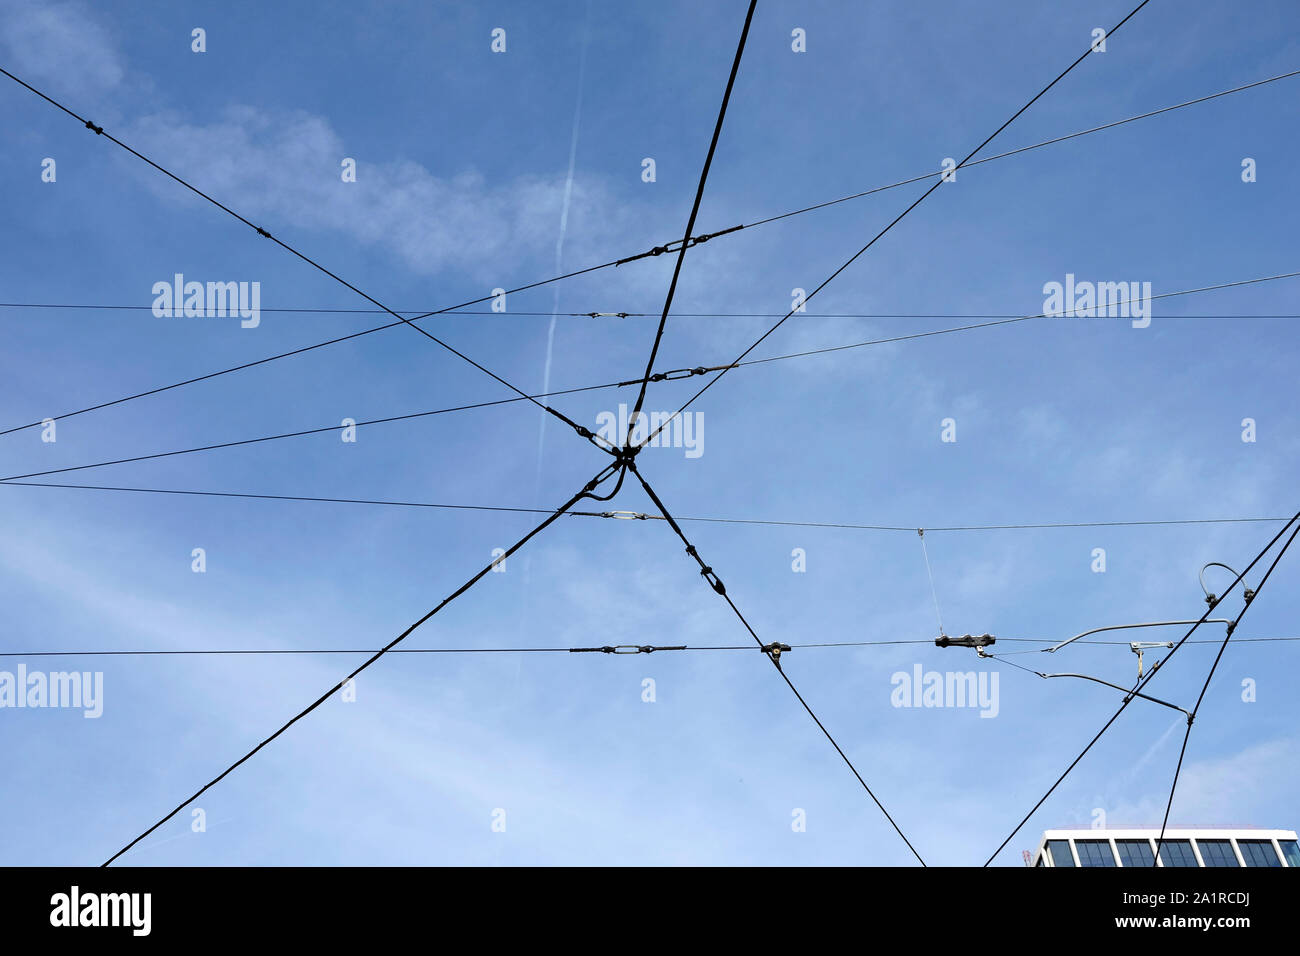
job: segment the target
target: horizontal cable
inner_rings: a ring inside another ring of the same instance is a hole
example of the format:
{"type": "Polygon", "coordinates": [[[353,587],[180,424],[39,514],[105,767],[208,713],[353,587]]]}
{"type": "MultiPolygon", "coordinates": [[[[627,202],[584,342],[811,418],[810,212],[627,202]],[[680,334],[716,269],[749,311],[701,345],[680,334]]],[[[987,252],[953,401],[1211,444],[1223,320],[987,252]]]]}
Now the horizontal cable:
{"type": "MultiPolygon", "coordinates": [[[[699,367],[657,373],[651,377],[652,381],[673,380],[730,368],[745,367],[792,359],[1010,324],[1047,317],[1046,312],[1033,315],[915,333],[738,362],[728,366],[699,367]]],[[[346,426],[332,425],[261,437],[213,444],[178,450],[3,477],[0,482],[154,459],[321,433],[338,431],[346,426]]],[[[519,396],[356,423],[356,427],[505,404],[531,399],[638,384],[639,379],[541,393],[534,396],[519,396]]],[[[1147,301],[1177,297],[1297,277],[1300,272],[1291,272],[1144,297],[1147,301]]],[[[705,390],[701,390],[671,417],[676,417],[705,390]]],[[[1114,305],[1127,304],[1127,300],[1114,305]]]]}
{"type": "MultiPolygon", "coordinates": [[[[521,311],[495,312],[487,310],[454,309],[438,313],[445,317],[464,316],[494,316],[504,319],[514,317],[657,318],[657,313],[635,312],[581,312],[521,311]]],[[[891,319],[982,319],[1023,318],[1021,313],[829,313],[810,312],[801,314],[805,319],[820,318],[891,319]]],[[[31,303],[0,303],[0,308],[14,309],[152,311],[152,305],[141,305],[31,303]]],[[[1161,316],[1166,319],[1299,319],[1300,313],[1209,313],[1161,316]]],[[[380,309],[308,308],[261,308],[262,313],[322,314],[383,314],[380,309]]],[[[672,312],[675,318],[778,318],[785,313],[741,312],[672,312]]],[[[401,314],[417,315],[419,310],[395,310],[401,314]]]]}
{"type": "MultiPolygon", "coordinates": [[[[291,649],[254,648],[248,649],[135,650],[4,651],[0,651],[0,658],[76,657],[221,656],[243,656],[373,654],[376,648],[335,649],[331,648],[291,649]]],[[[597,652],[614,653],[614,645],[608,651],[603,647],[579,648],[551,647],[477,648],[394,648],[386,653],[393,654],[453,654],[597,652]]],[[[793,649],[805,649],[915,645],[933,645],[933,639],[799,643],[786,645],[793,649]]],[[[761,649],[752,644],[739,645],[689,645],[667,646],[641,645],[641,647],[653,647],[653,651],[752,651],[761,649]]],[[[1234,643],[1259,642],[1300,642],[1300,636],[1268,638],[1235,638],[1234,643]]],[[[998,642],[1051,643],[1048,639],[998,638],[998,642]]],[[[1190,644],[1221,644],[1219,639],[1200,639],[1186,642],[1190,644]]],[[[1127,642],[1113,641],[1083,641],[1078,643],[1121,645],[1127,646],[1127,642]]],[[[986,660],[996,663],[1008,655],[986,655],[986,660]]],[[[1009,661],[1004,662],[1015,666],[1021,666],[1009,661]]]]}
{"type": "MultiPolygon", "coordinates": [[[[964,162],[959,168],[965,169],[1123,125],[1261,86],[1300,75],[1300,71],[1292,71],[1261,80],[1091,128],[1060,136],[979,159],[964,162]]],[[[838,204],[943,175],[946,171],[941,169],[900,181],[798,209],[751,223],[746,224],[745,229],[781,220],[838,204]]]]}
{"type": "MultiPolygon", "coordinates": [[[[0,480],[2,486],[105,491],[115,492],[291,501],[513,513],[549,514],[546,509],[407,501],[401,500],[305,496],[75,484],[10,480],[0,480]]],[[[1238,517],[1124,521],[1107,521],[925,527],[926,532],[965,532],[976,531],[1191,525],[1235,523],[1260,523],[1288,520],[1285,516],[1271,517],[1238,517]]],[[[807,522],[691,516],[676,516],[677,521],[900,532],[913,533],[920,529],[914,526],[892,526],[821,522],[807,522]]],[[[636,512],[594,512],[570,510],[568,515],[611,519],[666,520],[660,515],[636,512]]]]}
{"type": "MultiPolygon", "coordinates": [[[[583,429],[562,413],[542,403],[475,360],[409,319],[398,314],[376,299],[321,264],[192,184],[143,154],[61,103],[1,67],[2,74],[84,125],[87,129],[104,138],[253,230],[295,257],[405,324],[424,337],[576,430],[581,436],[583,429]]],[[[490,294],[475,301],[481,302],[492,299],[490,294]]]]}
{"type": "Polygon", "coordinates": [[[508,404],[523,401],[527,398],[543,397],[618,387],[628,383],[609,383],[554,391],[534,396],[519,396],[357,422],[349,426],[342,424],[318,427],[246,439],[236,440],[119,459],[0,478],[0,484],[20,478],[27,478],[157,459],[325,433],[338,432],[350,427],[356,428],[508,404]]]}
{"type": "MultiPolygon", "coordinates": [[[[383,313],[395,315],[400,321],[375,327],[167,385],[157,387],[53,417],[57,420],[76,416],[261,365],[405,324],[410,324],[434,315],[449,313],[467,306],[489,301],[494,296],[484,296],[460,304],[418,314],[409,319],[402,314],[382,307],[383,313]]],[[[985,158],[964,163],[963,168],[1070,139],[1256,87],[1298,75],[1300,71],[1293,71],[1150,112],[985,158]]],[[[756,221],[700,237],[693,237],[693,242],[754,227],[941,175],[941,170],[756,221]]],[[[616,266],[623,263],[672,251],[665,245],[635,256],[621,258],[507,290],[507,295],[529,290],[559,281],[616,266]]],[[[39,426],[41,421],[0,429],[0,436],[39,426]]],[[[75,118],[81,118],[53,101],[49,101],[75,118]]],[[[351,311],[347,310],[282,310],[287,311],[351,311]]],[[[50,99],[29,87],[43,98],[50,99]]]]}
{"type": "MultiPolygon", "coordinates": [[[[1058,316],[1052,313],[1042,312],[1036,314],[1013,317],[988,322],[916,333],[843,345],[803,351],[764,358],[738,361],[729,366],[721,366],[718,368],[736,368],[871,346],[1016,323],[1046,318],[1073,319],[1086,322],[1092,317],[1058,316]]],[[[1152,301],[1298,277],[1300,272],[1289,272],[1274,275],[1128,299],[1110,304],[1115,307],[1141,302],[1148,303],[1152,301]]]]}
{"type": "MultiPolygon", "coordinates": [[[[142,656],[299,655],[367,654],[375,652],[373,648],[357,649],[229,649],[177,650],[120,650],[0,652],[0,658],[9,657],[142,656]]],[[[576,648],[556,647],[392,649],[389,654],[464,654],[487,653],[557,653],[598,652],[613,653],[615,646],[576,648]]],[[[653,651],[754,651],[759,649],[751,645],[681,645],[668,647],[649,645],[626,645],[626,647],[653,647],[653,651]]],[[[910,644],[932,644],[931,640],[807,643],[788,645],[795,649],[810,648],[851,647],[910,644]]]]}

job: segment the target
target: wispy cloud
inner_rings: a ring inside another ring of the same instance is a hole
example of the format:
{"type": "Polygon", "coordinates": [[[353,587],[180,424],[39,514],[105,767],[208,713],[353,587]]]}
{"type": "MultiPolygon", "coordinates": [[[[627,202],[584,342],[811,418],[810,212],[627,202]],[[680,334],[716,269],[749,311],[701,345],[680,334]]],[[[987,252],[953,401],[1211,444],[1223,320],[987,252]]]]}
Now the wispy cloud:
{"type": "Polygon", "coordinates": [[[42,2],[38,0],[0,0],[0,45],[11,68],[21,76],[47,84],[57,92],[79,91],[83,96],[117,86],[124,79],[124,68],[113,38],[87,5],[79,2],[42,2]]]}

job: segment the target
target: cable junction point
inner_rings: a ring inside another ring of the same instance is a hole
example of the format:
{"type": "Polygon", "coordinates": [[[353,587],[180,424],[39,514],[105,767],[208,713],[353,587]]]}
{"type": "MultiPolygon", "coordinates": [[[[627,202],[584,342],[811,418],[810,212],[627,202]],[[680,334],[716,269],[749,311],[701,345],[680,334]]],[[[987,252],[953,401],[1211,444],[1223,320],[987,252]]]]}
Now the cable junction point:
{"type": "Polygon", "coordinates": [[[791,646],[787,644],[778,642],[762,645],[760,649],[763,653],[767,654],[774,664],[779,668],[780,664],[779,660],[782,652],[788,652],[792,650],[791,646]]]}

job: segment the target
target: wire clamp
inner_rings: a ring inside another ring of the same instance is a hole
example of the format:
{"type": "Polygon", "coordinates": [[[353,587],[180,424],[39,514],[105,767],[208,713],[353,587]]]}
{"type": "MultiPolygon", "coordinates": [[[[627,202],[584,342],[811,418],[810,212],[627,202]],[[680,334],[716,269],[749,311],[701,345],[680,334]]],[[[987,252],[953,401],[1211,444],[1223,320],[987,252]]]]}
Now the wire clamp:
{"type": "Polygon", "coordinates": [[[725,596],[726,592],[725,587],[716,574],[714,574],[711,567],[703,566],[700,573],[705,578],[716,593],[725,596]]]}
{"type": "Polygon", "coordinates": [[[782,652],[788,652],[792,650],[791,646],[787,644],[779,642],[775,642],[760,646],[761,652],[767,654],[772,661],[779,667],[779,660],[782,652]]]}
{"type": "Polygon", "coordinates": [[[945,634],[935,639],[935,645],[939,647],[957,646],[974,648],[984,656],[982,652],[983,648],[996,643],[996,638],[988,633],[979,636],[965,635],[958,637],[951,637],[945,634]]]}
{"type": "Polygon", "coordinates": [[[694,376],[707,374],[705,373],[710,370],[702,367],[676,369],[666,372],[653,373],[647,381],[658,382],[685,379],[694,376]]]}

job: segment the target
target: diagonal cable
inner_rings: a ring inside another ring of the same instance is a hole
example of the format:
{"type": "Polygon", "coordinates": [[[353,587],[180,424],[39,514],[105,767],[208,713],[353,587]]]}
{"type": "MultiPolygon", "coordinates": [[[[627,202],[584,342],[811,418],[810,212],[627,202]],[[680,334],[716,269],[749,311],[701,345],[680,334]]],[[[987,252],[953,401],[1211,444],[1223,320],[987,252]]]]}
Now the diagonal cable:
{"type": "Polygon", "coordinates": [[[696,220],[728,105],[745,47],[757,0],[750,0],[744,23],[719,110],[683,238],[678,253],[656,334],[646,366],[632,414],[629,419],[627,434],[624,438],[624,445],[630,445],[632,434],[644,403],[647,387],[662,338],[678,282],[686,251],[694,230],[696,220]]]}
{"type": "Polygon", "coordinates": [[[780,644],[765,645],[728,594],[722,582],[709,566],[700,557],[696,548],[685,535],[680,526],[672,517],[659,497],[639,471],[634,462],[628,462],[627,469],[634,474],[673,530],[685,545],[686,551],[701,567],[701,574],[710,585],[727,603],[745,628],[772,662],[782,678],[852,772],[866,792],[923,867],[926,863],[888,811],[876,796],[852,762],[801,695],[779,663],[780,644]]]}
{"type": "MultiPolygon", "coordinates": [[[[1218,665],[1235,630],[1254,598],[1250,597],[1246,602],[1241,611],[1229,626],[1191,713],[1188,717],[1187,725],[1171,786],[1160,833],[1156,843],[1156,858],[1158,858],[1164,839],[1175,793],[1183,764],[1193,724],[1218,665]]],[[[1300,524],[1298,524],[1261,579],[1260,586],[1253,592],[1256,597],[1300,531],[1300,524]]],[[[1154,858],[1151,866],[1155,866],[1154,858]]]]}
{"type": "MultiPolygon", "coordinates": [[[[802,303],[809,301],[844,271],[939,187],[945,180],[940,178],[881,230],[866,244],[807,295],[802,303]]],[[[1093,52],[1091,47],[1086,51],[1019,109],[953,168],[953,172],[964,167],[970,160],[1093,52]]],[[[740,354],[734,362],[720,370],[718,374],[697,391],[677,412],[645,438],[638,447],[645,447],[671,420],[679,415],[738,363],[779,328],[795,313],[796,309],[791,309],[788,313],[740,354]]],[[[1109,38],[1151,1],[1143,0],[1105,35],[1109,38]]]]}
{"type": "MultiPolygon", "coordinates": [[[[742,368],[799,358],[1005,325],[1048,317],[1045,312],[988,322],[913,333],[750,360],[729,366],[709,366],[655,373],[650,381],[663,381],[701,375],[724,368],[742,368]]],[[[339,430],[342,425],[331,425],[250,439],[245,439],[166,452],[1,478],[0,482],[150,459],[257,443],[339,430]]],[[[519,396],[377,419],[356,423],[358,427],[519,402],[529,397],[536,399],[638,384],[636,379],[538,393],[531,396],[519,396]]],[[[1150,301],[1297,277],[1300,271],[1142,297],[1145,301],[1150,301]]],[[[999,530],[998,525],[978,529],[930,527],[929,531],[978,530],[999,530]]],[[[1127,299],[1113,304],[1120,306],[1136,300],[1127,299]]],[[[884,530],[913,530],[907,528],[884,530]]]]}
{"type": "MultiPolygon", "coordinates": [[[[987,867],[1014,837],[1075,767],[1114,723],[1134,698],[1128,697],[1123,703],[1024,817],[1014,828],[985,862],[983,866],[987,867]]],[[[1300,512],[1297,512],[1257,555],[1246,568],[1224,592],[1224,598],[1273,547],[1293,524],[1300,520],[1300,512]]],[[[1213,612],[1213,607],[1208,607],[1201,617],[1184,635],[1163,659],[1166,663],[1213,612]]],[[[1160,670],[1149,673],[1137,686],[1136,690],[1142,690],[1160,670]]]]}
{"type": "Polygon", "coordinates": [[[581,499],[594,496],[593,492],[600,483],[617,473],[620,485],[625,471],[615,463],[611,463],[553,513],[474,575],[431,610],[301,711],[176,807],[108,858],[102,866],[108,866],[157,829],[209,789],[214,786],[286,731],[295,723],[317,708],[350,681],[400,643],[418,628],[489,573],[502,560],[511,556],[522,546],[556,520],[581,499]]]}
{"type": "Polygon", "coordinates": [[[388,307],[313,259],[307,256],[177,175],[147,157],[95,124],[1,67],[0,72],[84,125],[88,129],[102,136],[257,232],[301,260],[360,296],[506,387],[563,421],[581,435],[596,443],[588,431],[574,422],[562,413],[528,396],[521,390],[467,355],[388,307]]]}
{"type": "MultiPolygon", "coordinates": [[[[1300,75],[1300,71],[1292,71],[1088,129],[1068,134],[999,154],[970,161],[966,168],[1090,134],[1300,75]]],[[[157,388],[54,417],[58,420],[93,411],[238,371],[399,326],[400,321],[369,328],[355,333],[157,388]]],[[[942,170],[925,174],[705,235],[692,237],[688,244],[694,245],[712,238],[769,223],[942,175],[942,170]]],[[[565,274],[506,290],[507,295],[536,288],[584,274],[672,251],[668,246],[658,246],[645,253],[613,260],[565,274]]],[[[489,295],[452,306],[416,314],[416,310],[400,310],[412,313],[412,322],[485,302],[495,297],[489,295]]],[[[57,306],[41,304],[0,303],[0,307],[148,309],[148,306],[57,306]]],[[[335,309],[264,309],[263,312],[330,312],[349,313],[380,312],[385,310],[335,309]]],[[[901,317],[951,318],[1017,318],[1012,316],[950,316],[926,315],[901,317]]],[[[41,425],[39,421],[0,430],[0,436],[41,425]]],[[[602,313],[574,313],[595,318],[602,313]]],[[[614,313],[622,318],[641,313],[614,313]]],[[[688,317],[696,314],[677,313],[688,317]]]]}

